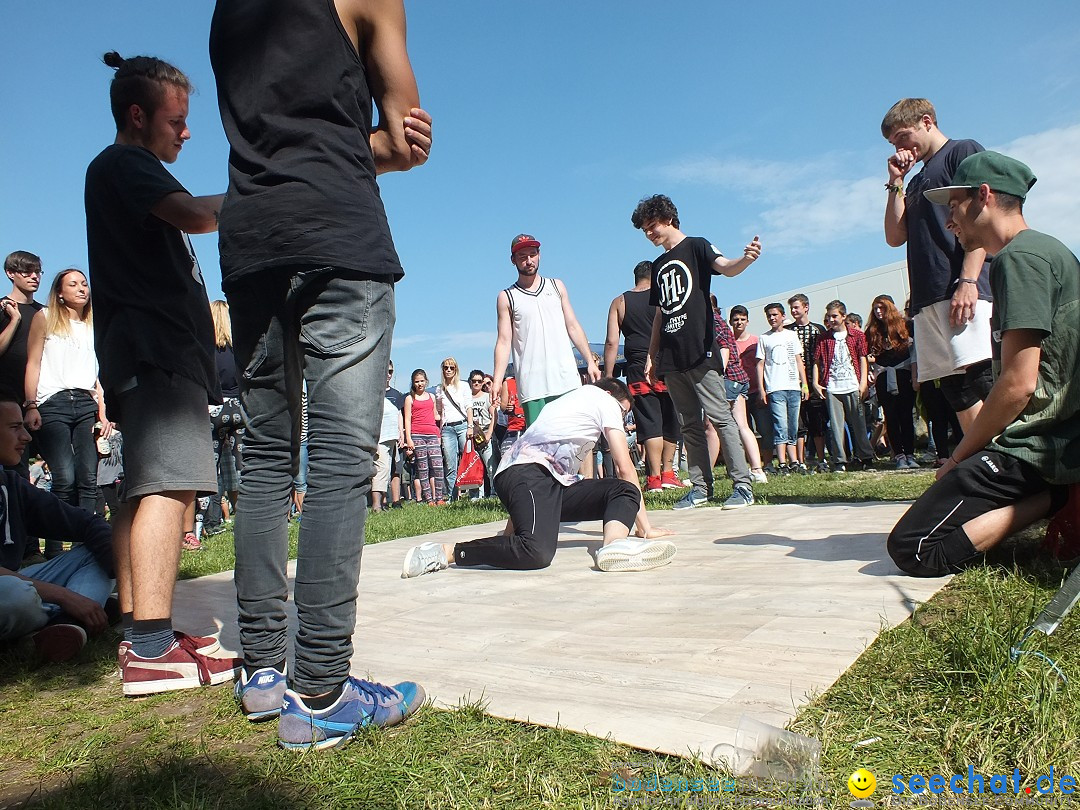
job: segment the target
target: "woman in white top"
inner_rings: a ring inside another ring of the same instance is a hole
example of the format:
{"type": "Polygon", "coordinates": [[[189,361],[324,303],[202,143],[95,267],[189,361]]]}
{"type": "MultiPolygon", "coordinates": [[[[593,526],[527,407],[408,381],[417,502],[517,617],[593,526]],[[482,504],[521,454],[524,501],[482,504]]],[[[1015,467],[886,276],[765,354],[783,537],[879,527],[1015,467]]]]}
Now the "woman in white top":
{"type": "Polygon", "coordinates": [[[472,421],[471,408],[472,394],[468,385],[461,381],[458,362],[452,357],[447,357],[441,362],[442,382],[436,389],[435,396],[442,416],[441,429],[441,439],[445,473],[446,490],[451,501],[456,500],[457,494],[455,487],[460,459],[464,450],[467,436],[472,430],[472,421]]]}
{"type": "Polygon", "coordinates": [[[29,331],[25,383],[26,400],[25,413],[27,427],[34,435],[38,450],[53,473],[52,493],[61,499],[94,513],[97,503],[97,473],[98,455],[95,443],[95,422],[102,423],[101,435],[107,439],[112,427],[105,417],[104,399],[98,380],[98,367],[94,346],[90,292],[85,276],[80,270],[70,269],[59,274],[51,285],[46,307],[35,314],[29,331]]]}

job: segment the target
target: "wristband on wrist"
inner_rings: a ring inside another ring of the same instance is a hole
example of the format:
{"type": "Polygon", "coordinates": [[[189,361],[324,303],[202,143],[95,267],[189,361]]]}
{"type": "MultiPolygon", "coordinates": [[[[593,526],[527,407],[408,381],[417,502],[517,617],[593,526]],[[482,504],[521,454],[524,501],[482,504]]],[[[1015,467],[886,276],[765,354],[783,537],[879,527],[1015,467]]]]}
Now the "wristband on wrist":
{"type": "Polygon", "coordinates": [[[884,186],[890,193],[894,193],[903,196],[903,186],[900,184],[885,183],[884,186]]]}
{"type": "Polygon", "coordinates": [[[958,283],[978,284],[977,279],[958,278],[958,283]]]}
{"type": "Polygon", "coordinates": [[[32,408],[37,410],[38,406],[38,402],[35,400],[27,400],[23,405],[24,410],[32,408]]]}

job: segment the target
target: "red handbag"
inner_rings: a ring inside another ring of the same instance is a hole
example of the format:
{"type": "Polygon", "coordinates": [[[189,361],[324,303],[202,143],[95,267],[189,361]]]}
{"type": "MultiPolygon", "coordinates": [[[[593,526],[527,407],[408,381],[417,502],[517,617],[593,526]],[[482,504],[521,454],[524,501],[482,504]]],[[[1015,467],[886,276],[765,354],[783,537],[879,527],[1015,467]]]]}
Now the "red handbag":
{"type": "Polygon", "coordinates": [[[456,483],[456,487],[460,489],[469,489],[483,486],[485,471],[484,462],[474,448],[472,440],[470,436],[466,441],[465,448],[459,463],[456,483]]]}

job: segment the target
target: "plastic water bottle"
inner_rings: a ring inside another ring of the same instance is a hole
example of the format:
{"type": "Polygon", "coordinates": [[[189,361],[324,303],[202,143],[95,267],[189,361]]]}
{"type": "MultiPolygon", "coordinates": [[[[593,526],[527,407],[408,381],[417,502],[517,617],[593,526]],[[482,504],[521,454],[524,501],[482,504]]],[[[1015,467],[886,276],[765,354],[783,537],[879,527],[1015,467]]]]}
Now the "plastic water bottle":
{"type": "Polygon", "coordinates": [[[204,520],[202,515],[200,514],[196,516],[194,532],[196,539],[201,539],[202,534],[203,530],[203,524],[204,520]]]}

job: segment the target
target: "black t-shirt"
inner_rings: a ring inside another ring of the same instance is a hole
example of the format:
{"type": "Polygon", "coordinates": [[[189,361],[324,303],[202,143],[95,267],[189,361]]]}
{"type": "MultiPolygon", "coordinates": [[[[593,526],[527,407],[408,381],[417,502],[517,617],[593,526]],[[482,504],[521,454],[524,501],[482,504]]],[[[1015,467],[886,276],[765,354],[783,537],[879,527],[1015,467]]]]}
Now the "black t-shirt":
{"type": "Polygon", "coordinates": [[[650,303],[651,294],[649,290],[634,291],[630,290],[623,293],[624,311],[621,329],[624,339],[625,375],[628,383],[645,382],[644,370],[649,348],[656,307],[650,303]]]}
{"type": "MultiPolygon", "coordinates": [[[[25,372],[27,361],[27,341],[31,323],[35,314],[44,307],[36,301],[28,304],[18,303],[21,318],[6,352],[0,355],[0,394],[10,397],[21,403],[25,400],[25,372]]],[[[0,309],[0,331],[7,327],[10,319],[5,310],[0,309]]]]}
{"type": "Polygon", "coordinates": [[[369,138],[372,126],[372,97],[363,63],[343,28],[332,3],[321,0],[218,0],[213,14],[210,36],[210,55],[216,79],[222,123],[230,144],[228,193],[220,216],[219,239],[223,288],[227,291],[245,274],[275,267],[294,265],[338,268],[398,279],[403,275],[380,196],[369,138]]]}
{"type": "Polygon", "coordinates": [[[709,299],[713,260],[723,255],[708,240],[701,237],[687,237],[653,262],[652,282],[650,304],[661,307],[662,319],[657,369],[660,375],[670,371],[682,371],[697,367],[706,361],[720,364],[720,354],[715,350],[715,338],[712,307],[709,299]]]}
{"type": "Polygon", "coordinates": [[[221,395],[225,398],[239,398],[239,383],[234,352],[232,346],[218,347],[215,356],[221,395]]]}
{"type": "Polygon", "coordinates": [[[149,212],[167,194],[186,191],[151,152],[141,147],[113,144],[95,158],[87,169],[85,195],[89,265],[94,313],[95,346],[100,368],[100,380],[106,394],[124,388],[141,368],[152,367],[190,379],[207,390],[209,402],[220,402],[212,320],[201,271],[187,235],[149,212]]]}
{"type": "Polygon", "coordinates": [[[405,400],[405,395],[398,390],[392,387],[387,387],[385,394],[385,398],[391,401],[399,411],[403,411],[405,400]]]}
{"type": "MultiPolygon", "coordinates": [[[[945,227],[948,211],[947,207],[930,203],[923,195],[923,191],[950,185],[957,166],[969,155],[983,151],[983,147],[974,140],[949,140],[924,165],[918,174],[909,180],[905,195],[905,218],[907,233],[907,259],[912,313],[952,296],[962,269],[965,252],[956,239],[945,227]]],[[[978,279],[979,299],[992,300],[987,262],[978,279]]]]}
{"type": "Polygon", "coordinates": [[[826,332],[825,327],[819,324],[810,322],[805,325],[794,323],[786,325],[785,328],[794,332],[798,338],[803,348],[803,355],[804,365],[809,380],[812,373],[814,349],[820,336],[826,332]]]}

